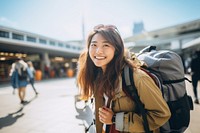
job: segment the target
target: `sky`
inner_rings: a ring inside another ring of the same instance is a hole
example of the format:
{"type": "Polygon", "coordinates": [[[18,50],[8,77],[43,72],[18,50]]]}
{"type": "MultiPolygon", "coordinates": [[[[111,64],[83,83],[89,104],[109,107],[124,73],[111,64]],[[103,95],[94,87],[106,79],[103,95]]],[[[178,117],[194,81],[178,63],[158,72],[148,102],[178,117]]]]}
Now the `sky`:
{"type": "Polygon", "coordinates": [[[59,40],[65,41],[80,40],[87,38],[88,33],[95,25],[102,24],[109,24],[116,25],[123,39],[124,38],[129,37],[133,35],[132,31],[134,22],[143,22],[146,31],[151,31],[184,23],[195,20],[200,19],[200,0],[0,0],[0,25],[10,27],[21,30],[41,35],[59,40]],[[84,33],[83,31],[84,26],[84,33]]]}

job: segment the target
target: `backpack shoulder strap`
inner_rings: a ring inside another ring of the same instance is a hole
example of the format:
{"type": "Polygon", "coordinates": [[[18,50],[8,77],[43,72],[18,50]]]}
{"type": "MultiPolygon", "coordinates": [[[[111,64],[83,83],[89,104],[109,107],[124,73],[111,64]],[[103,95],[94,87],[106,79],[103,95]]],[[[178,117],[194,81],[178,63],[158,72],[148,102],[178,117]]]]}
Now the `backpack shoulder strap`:
{"type": "Polygon", "coordinates": [[[144,106],[140,99],[136,88],[134,83],[133,74],[133,70],[127,65],[126,65],[123,70],[122,75],[122,82],[124,83],[125,87],[124,89],[131,99],[135,101],[138,107],[140,112],[142,115],[143,121],[143,125],[146,133],[152,133],[149,128],[149,125],[147,120],[146,109],[145,111],[144,106]]]}

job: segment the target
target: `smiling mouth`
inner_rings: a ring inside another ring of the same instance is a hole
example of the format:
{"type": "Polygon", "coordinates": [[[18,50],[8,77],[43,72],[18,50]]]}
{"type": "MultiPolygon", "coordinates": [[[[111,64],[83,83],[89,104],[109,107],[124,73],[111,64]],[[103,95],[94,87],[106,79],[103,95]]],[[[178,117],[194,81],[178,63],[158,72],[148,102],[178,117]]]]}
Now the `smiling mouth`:
{"type": "Polygon", "coordinates": [[[107,57],[103,57],[95,56],[95,59],[102,60],[106,58],[107,57]]]}

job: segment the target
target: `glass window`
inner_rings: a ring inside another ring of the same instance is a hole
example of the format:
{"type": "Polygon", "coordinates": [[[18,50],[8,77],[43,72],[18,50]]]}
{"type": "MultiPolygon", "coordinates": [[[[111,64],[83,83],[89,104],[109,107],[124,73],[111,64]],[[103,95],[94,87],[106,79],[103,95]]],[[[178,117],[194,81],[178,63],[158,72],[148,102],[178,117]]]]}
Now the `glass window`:
{"type": "Polygon", "coordinates": [[[9,38],[9,32],[4,31],[0,31],[0,37],[9,38]]]}
{"type": "Polygon", "coordinates": [[[70,45],[66,45],[66,48],[70,48],[70,45]]]}
{"type": "Polygon", "coordinates": [[[24,40],[24,36],[20,34],[12,33],[12,38],[18,40],[24,40]]]}
{"type": "Polygon", "coordinates": [[[62,43],[58,43],[58,46],[63,47],[63,44],[62,43]]]}
{"type": "Polygon", "coordinates": [[[34,37],[27,36],[27,41],[32,42],[36,42],[36,38],[34,37]]]}
{"type": "Polygon", "coordinates": [[[39,43],[44,44],[48,43],[47,42],[47,41],[43,39],[39,39],[39,43]]]}
{"type": "Polygon", "coordinates": [[[50,41],[50,45],[55,46],[55,42],[54,41],[50,41]]]}

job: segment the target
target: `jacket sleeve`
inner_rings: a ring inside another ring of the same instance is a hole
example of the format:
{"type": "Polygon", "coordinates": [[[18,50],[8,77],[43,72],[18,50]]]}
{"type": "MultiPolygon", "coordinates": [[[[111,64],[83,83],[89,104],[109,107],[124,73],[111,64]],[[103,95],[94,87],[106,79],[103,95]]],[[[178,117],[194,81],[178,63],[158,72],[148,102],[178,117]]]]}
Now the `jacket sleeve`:
{"type": "MultiPolygon", "coordinates": [[[[140,70],[136,71],[134,71],[134,82],[136,87],[138,91],[138,94],[142,103],[144,104],[144,107],[147,111],[147,118],[149,125],[150,130],[152,131],[159,128],[159,127],[163,125],[167,122],[171,115],[170,111],[167,104],[163,98],[160,90],[156,85],[152,79],[144,72],[140,70]]],[[[129,132],[144,132],[143,121],[142,116],[132,112],[128,112],[123,114],[123,126],[121,124],[121,129],[120,130],[117,126],[118,124],[116,119],[116,127],[117,129],[122,131],[129,132]]],[[[122,114],[117,114],[117,120],[120,117],[122,117],[122,114]]]]}

